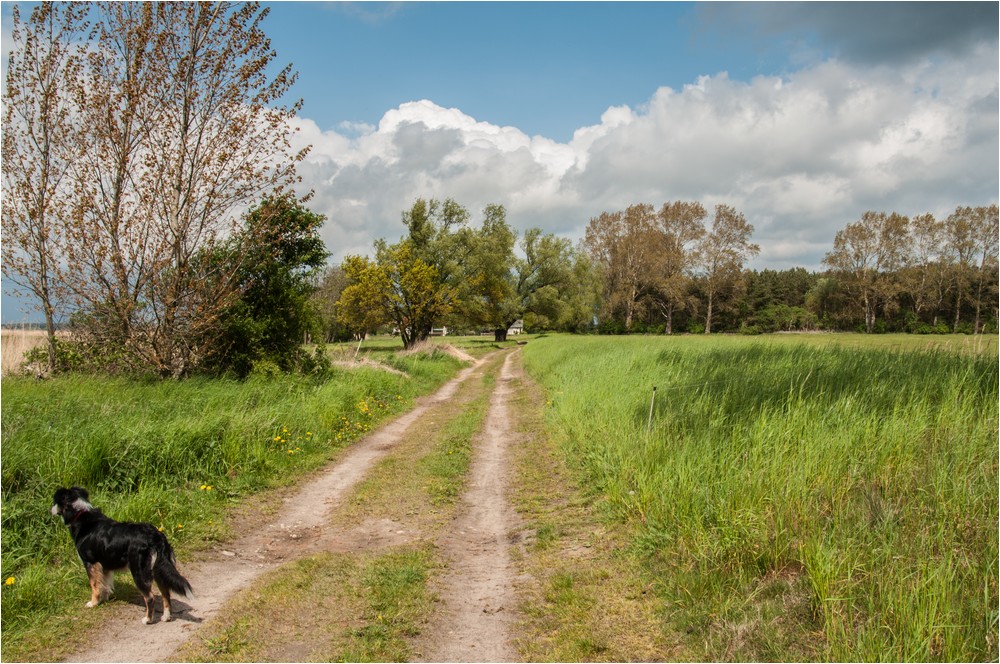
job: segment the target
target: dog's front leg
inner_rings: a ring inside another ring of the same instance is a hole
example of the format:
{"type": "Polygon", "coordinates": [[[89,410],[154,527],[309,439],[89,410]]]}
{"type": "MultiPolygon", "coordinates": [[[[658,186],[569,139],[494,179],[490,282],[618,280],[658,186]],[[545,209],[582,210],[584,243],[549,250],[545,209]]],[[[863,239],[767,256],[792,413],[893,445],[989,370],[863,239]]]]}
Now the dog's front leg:
{"type": "Polygon", "coordinates": [[[85,604],[86,608],[91,608],[95,607],[104,599],[105,591],[106,575],[102,565],[99,563],[95,563],[86,567],[92,593],[90,601],[85,604]]]}

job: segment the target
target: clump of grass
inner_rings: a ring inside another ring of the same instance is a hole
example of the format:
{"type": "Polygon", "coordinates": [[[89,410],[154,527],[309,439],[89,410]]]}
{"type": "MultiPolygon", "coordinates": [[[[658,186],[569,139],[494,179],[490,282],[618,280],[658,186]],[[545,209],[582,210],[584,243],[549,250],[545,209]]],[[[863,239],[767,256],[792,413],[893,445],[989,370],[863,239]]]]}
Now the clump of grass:
{"type": "Polygon", "coordinates": [[[606,499],[609,517],[632,524],[673,623],[691,633],[691,646],[703,648],[703,658],[974,660],[997,658],[998,376],[996,356],[963,352],[895,350],[824,343],[720,338],[557,338],[542,339],[525,348],[526,366],[549,389],[549,425],[588,484],[606,499]],[[649,416],[653,385],[659,388],[651,420],[649,416]]]}
{"type": "Polygon", "coordinates": [[[165,530],[180,555],[226,536],[226,512],[250,494],[294,482],[295,478],[322,465],[380,421],[412,403],[413,398],[442,384],[461,364],[451,357],[413,358],[417,370],[411,378],[370,369],[335,372],[329,381],[297,376],[241,381],[198,378],[181,381],[152,381],[72,375],[41,381],[6,377],[3,382],[2,481],[3,577],[16,579],[2,590],[2,623],[5,651],[30,659],[44,631],[65,634],[69,629],[57,617],[69,614],[87,594],[87,583],[65,527],[49,514],[52,494],[58,486],[82,485],[89,489],[93,503],[118,520],[149,521],[165,530]]]}
{"type": "Polygon", "coordinates": [[[320,554],[285,565],[230,601],[238,610],[226,611],[196,640],[185,645],[179,653],[183,661],[408,661],[411,651],[407,640],[417,634],[419,621],[430,609],[432,602],[426,583],[432,562],[431,552],[422,548],[409,548],[378,555],[320,554]]]}

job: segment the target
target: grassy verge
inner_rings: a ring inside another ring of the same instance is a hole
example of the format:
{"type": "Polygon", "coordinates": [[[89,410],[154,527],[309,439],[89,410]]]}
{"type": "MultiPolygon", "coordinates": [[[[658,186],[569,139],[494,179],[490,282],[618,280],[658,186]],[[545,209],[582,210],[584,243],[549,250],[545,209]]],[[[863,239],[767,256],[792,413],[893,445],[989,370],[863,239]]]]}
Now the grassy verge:
{"type": "Polygon", "coordinates": [[[540,386],[521,378],[510,411],[516,414],[515,429],[517,441],[511,449],[515,469],[510,493],[527,532],[533,534],[524,540],[518,560],[531,582],[522,582],[519,591],[522,617],[518,627],[517,646],[521,661],[672,661],[683,658],[678,638],[660,624],[657,608],[659,604],[637,556],[628,549],[628,536],[622,528],[608,528],[601,518],[600,497],[581,488],[552,437],[545,432],[544,412],[548,406],[540,386]]]}
{"type": "Polygon", "coordinates": [[[336,372],[328,381],[286,376],[242,382],[198,379],[166,382],[71,376],[40,382],[29,379],[4,379],[2,410],[3,579],[2,620],[5,659],[48,659],[86,631],[94,616],[76,616],[89,591],[66,528],[47,513],[57,486],[80,485],[89,488],[92,502],[117,519],[151,521],[167,532],[181,556],[229,536],[226,517],[248,495],[293,483],[296,478],[323,465],[382,419],[411,405],[414,397],[431,391],[454,373],[461,363],[445,354],[437,353],[406,357],[407,376],[366,368],[336,372]]]}
{"type": "Polygon", "coordinates": [[[998,378],[996,353],[978,354],[971,349],[916,351],[855,344],[856,337],[816,336],[803,337],[729,338],[553,338],[538,340],[525,348],[526,365],[548,390],[547,425],[611,520],[632,529],[634,549],[644,556],[668,625],[683,635],[694,659],[972,660],[997,659],[998,378]]]}
{"type": "Polygon", "coordinates": [[[433,545],[441,527],[452,519],[454,506],[464,487],[474,437],[481,428],[488,406],[492,375],[502,358],[495,358],[484,364],[482,378],[467,380],[449,402],[432,407],[406,431],[406,437],[364,479],[332,518],[330,525],[350,541],[370,525],[391,521],[406,532],[405,541],[387,552],[366,548],[363,537],[356,539],[359,552],[324,554],[290,564],[268,574],[257,587],[230,600],[218,617],[181,651],[180,658],[189,661],[407,661],[413,654],[409,639],[417,635],[433,609],[433,598],[427,582],[441,568],[433,545]]]}

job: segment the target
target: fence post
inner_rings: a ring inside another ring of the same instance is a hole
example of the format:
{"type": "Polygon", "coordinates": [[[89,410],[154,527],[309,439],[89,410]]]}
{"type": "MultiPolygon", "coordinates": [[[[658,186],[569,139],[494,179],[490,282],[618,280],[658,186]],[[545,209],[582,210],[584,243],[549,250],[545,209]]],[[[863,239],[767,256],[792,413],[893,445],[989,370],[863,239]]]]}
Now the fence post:
{"type": "Polygon", "coordinates": [[[647,425],[647,433],[649,433],[651,428],[651,422],[654,408],[656,393],[656,387],[654,384],[653,389],[651,403],[650,408],[647,425]]]}

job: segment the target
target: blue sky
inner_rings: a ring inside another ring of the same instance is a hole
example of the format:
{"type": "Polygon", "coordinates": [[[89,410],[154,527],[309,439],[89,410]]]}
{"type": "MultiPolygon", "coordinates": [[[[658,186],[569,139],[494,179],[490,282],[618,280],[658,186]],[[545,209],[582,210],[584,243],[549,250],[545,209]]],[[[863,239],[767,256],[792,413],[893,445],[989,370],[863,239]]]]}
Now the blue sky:
{"type": "Polygon", "coordinates": [[[835,55],[880,64],[898,58],[958,50],[963,39],[997,36],[997,6],[993,3],[968,4],[959,9],[957,3],[879,4],[817,3],[566,2],[413,2],[383,3],[273,2],[267,28],[282,61],[293,63],[301,75],[295,92],[306,100],[303,114],[328,130],[345,121],[376,124],[386,110],[422,98],[444,107],[456,107],[480,121],[515,126],[525,132],[567,142],[578,127],[596,123],[610,105],[642,106],[660,86],[679,88],[702,76],[727,72],[730,78],[745,81],[759,75],[783,75],[835,55]]]}
{"type": "Polygon", "coordinates": [[[694,3],[360,3],[290,2],[270,4],[269,33],[283,60],[292,62],[301,75],[296,90],[306,101],[303,113],[328,130],[345,121],[376,124],[386,110],[414,100],[429,99],[444,107],[456,107],[479,120],[567,142],[576,128],[597,122],[609,105],[640,105],[661,85],[680,86],[703,74],[727,70],[740,79],[785,68],[783,60],[743,39],[743,45],[729,44],[724,48],[706,32],[694,3]]]}
{"type": "MultiPolygon", "coordinates": [[[[293,93],[304,100],[296,146],[313,146],[301,168],[302,192],[313,191],[310,207],[328,218],[322,234],[335,262],[350,254],[368,254],[375,238],[397,239],[403,232],[399,214],[418,197],[454,198],[472,211],[475,224],[485,204],[504,203],[512,226],[521,231],[534,226],[578,241],[591,217],[632,204],[688,200],[735,206],[754,227],[761,254],[749,267],[819,269],[837,231],[869,209],[944,216],[960,205],[986,205],[998,201],[999,150],[998,3],[702,3],[452,2],[356,3],[274,2],[264,25],[281,63],[292,62],[300,75],[293,93]]],[[[3,297],[3,320],[21,319],[13,298],[3,297]]],[[[8,19],[3,31],[5,53],[11,48],[8,19]]]]}

